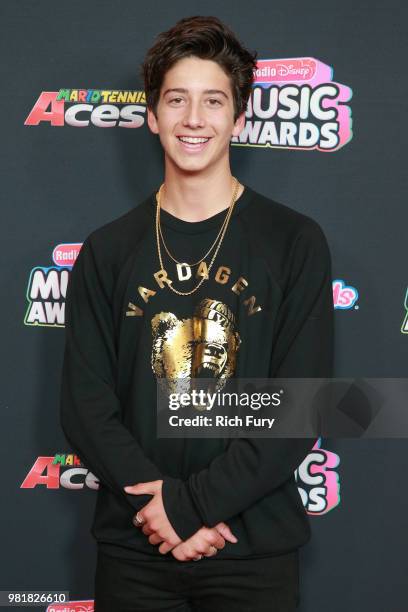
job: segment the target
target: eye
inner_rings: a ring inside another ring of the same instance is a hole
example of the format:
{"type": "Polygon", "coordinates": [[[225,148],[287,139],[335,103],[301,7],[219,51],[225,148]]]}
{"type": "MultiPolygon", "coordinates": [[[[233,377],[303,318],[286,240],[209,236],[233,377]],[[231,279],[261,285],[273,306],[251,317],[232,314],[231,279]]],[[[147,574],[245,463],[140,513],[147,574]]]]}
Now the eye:
{"type": "MultiPolygon", "coordinates": [[[[220,105],[221,105],[221,102],[217,99],[209,99],[210,102],[215,102],[220,105]]],[[[214,106],[216,105],[212,104],[210,105],[214,106]]]]}
{"type": "Polygon", "coordinates": [[[181,97],[176,97],[178,98],[174,98],[169,101],[172,102],[179,100],[183,100],[182,99],[181,97]]]}

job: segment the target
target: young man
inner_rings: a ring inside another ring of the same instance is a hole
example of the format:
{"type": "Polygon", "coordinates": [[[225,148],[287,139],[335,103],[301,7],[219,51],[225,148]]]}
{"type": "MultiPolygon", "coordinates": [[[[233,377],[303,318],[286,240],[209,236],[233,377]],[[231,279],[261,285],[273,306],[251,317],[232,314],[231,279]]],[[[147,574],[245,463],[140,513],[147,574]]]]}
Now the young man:
{"type": "Polygon", "coordinates": [[[239,43],[230,29],[214,17],[192,17],[180,20],[172,29],[159,35],[143,64],[149,130],[159,136],[164,152],[164,184],[133,210],[90,233],[84,242],[70,277],[66,300],[66,340],[61,391],[61,422],[69,442],[100,480],[92,532],[99,546],[95,582],[95,608],[97,612],[128,610],[294,611],[299,598],[298,550],[310,537],[310,526],[293,475],[316,440],[297,438],[173,439],[156,437],[156,386],[158,379],[251,377],[255,378],[332,377],[333,319],[330,252],[323,231],[314,220],[256,192],[231,175],[229,156],[230,139],[242,131],[257,58],[239,43]]]}

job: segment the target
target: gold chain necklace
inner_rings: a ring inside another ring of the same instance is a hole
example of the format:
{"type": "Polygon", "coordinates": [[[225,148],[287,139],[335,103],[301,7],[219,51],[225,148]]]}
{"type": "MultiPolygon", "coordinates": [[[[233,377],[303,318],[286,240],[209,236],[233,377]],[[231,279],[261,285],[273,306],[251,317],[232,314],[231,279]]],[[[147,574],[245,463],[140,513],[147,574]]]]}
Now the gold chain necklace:
{"type": "MultiPolygon", "coordinates": [[[[234,177],[235,185],[231,203],[226,218],[218,235],[222,232],[221,237],[207,270],[210,272],[215,259],[223,240],[236,200],[239,184],[238,180],[234,177]]],[[[160,224],[160,199],[163,183],[156,195],[157,206],[156,209],[156,237],[158,253],[161,269],[164,269],[161,252],[159,234],[162,235],[160,224]]],[[[206,279],[205,279],[204,275],[195,288],[187,292],[183,292],[179,291],[172,286],[172,284],[168,284],[168,287],[174,292],[179,295],[190,295],[196,291],[206,279]]],[[[204,257],[211,251],[215,243],[214,243],[210,249],[204,257]]],[[[170,256],[170,254],[167,248],[166,249],[170,256]]],[[[171,256],[174,261],[176,260],[171,256]]],[[[176,262],[179,264],[182,262],[176,262]]],[[[187,263],[185,265],[190,266],[187,263]]],[[[216,241],[218,239],[217,235],[216,241]]]]}
{"type": "MultiPolygon", "coordinates": [[[[218,239],[222,231],[224,226],[228,220],[228,215],[226,215],[222,225],[218,234],[213,243],[205,255],[196,262],[192,263],[186,262],[179,262],[176,258],[172,256],[165,243],[161,228],[160,221],[159,224],[159,231],[162,242],[165,249],[170,258],[177,264],[187,263],[188,266],[193,267],[200,264],[209,254],[215,246],[218,239]]],[[[160,197],[161,202],[163,183],[159,190],[159,191],[156,195],[156,201],[157,203],[160,197]]]]}

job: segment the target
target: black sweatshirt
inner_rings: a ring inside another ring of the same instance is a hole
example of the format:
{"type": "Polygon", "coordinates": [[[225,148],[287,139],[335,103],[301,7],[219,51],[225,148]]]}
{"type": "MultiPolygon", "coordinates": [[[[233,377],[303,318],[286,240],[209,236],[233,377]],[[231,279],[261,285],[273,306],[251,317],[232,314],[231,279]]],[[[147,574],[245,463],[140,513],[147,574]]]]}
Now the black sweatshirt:
{"type": "MultiPolygon", "coordinates": [[[[132,522],[132,518],[153,496],[127,494],[122,487],[142,482],[163,479],[163,502],[167,516],[178,535],[185,541],[203,525],[211,527],[224,520],[240,541],[226,544],[212,559],[261,557],[285,553],[308,542],[311,528],[293,474],[315,444],[315,439],[285,438],[156,438],[156,377],[199,377],[205,355],[212,355],[219,375],[260,378],[331,377],[333,364],[333,307],[330,251],[323,230],[315,220],[246,187],[237,201],[224,240],[209,274],[198,290],[188,296],[179,296],[169,289],[166,279],[177,289],[186,293],[197,285],[196,266],[190,279],[178,280],[176,265],[161,246],[166,278],[156,274],[160,269],[155,236],[155,192],[131,211],[93,231],[84,241],[70,276],[65,303],[65,348],[61,382],[61,425],[69,443],[100,482],[91,532],[101,549],[115,556],[141,559],[177,561],[170,552],[164,556],[132,522]],[[216,337],[205,338],[207,325],[192,326],[192,317],[210,318],[215,311],[223,315],[216,337]]],[[[161,222],[164,240],[171,254],[180,262],[199,262],[215,240],[226,214],[226,209],[198,223],[184,221],[161,209],[161,222]]]]}

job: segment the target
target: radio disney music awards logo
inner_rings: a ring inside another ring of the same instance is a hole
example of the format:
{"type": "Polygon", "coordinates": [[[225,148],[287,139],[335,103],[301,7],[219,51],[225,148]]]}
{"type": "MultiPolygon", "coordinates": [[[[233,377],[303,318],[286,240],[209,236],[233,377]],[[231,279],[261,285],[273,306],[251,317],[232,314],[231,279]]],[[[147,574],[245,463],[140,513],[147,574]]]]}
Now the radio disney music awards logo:
{"type": "Polygon", "coordinates": [[[70,126],[75,127],[87,127],[91,125],[102,128],[118,127],[131,128],[139,128],[145,124],[146,103],[144,91],[81,89],[61,89],[56,92],[47,91],[41,92],[33,107],[25,120],[24,125],[31,126],[38,126],[41,122],[54,127],[70,126]]]}
{"type": "Polygon", "coordinates": [[[359,310],[359,305],[355,303],[357,302],[359,295],[358,291],[355,287],[346,284],[343,280],[339,279],[335,279],[332,283],[333,293],[333,301],[335,309],[344,310],[348,310],[352,309],[359,310]]]}
{"type": "Polygon", "coordinates": [[[340,502],[340,491],[339,476],[335,469],[340,464],[340,457],[332,451],[321,449],[321,437],[316,442],[312,450],[295,472],[295,478],[302,501],[308,515],[323,515],[334,509],[340,502]]]}
{"type": "Polygon", "coordinates": [[[83,243],[61,243],[55,247],[52,254],[53,266],[47,267],[37,266],[30,271],[26,296],[28,304],[23,324],[30,326],[64,327],[65,317],[65,298],[70,272],[83,243]]]}
{"type": "Polygon", "coordinates": [[[94,600],[75,600],[69,601],[62,603],[47,605],[46,612],[94,612],[94,600]]]}
{"type": "Polygon", "coordinates": [[[346,103],[353,97],[351,88],[333,80],[333,68],[320,61],[310,57],[271,59],[258,60],[252,92],[247,108],[245,127],[238,136],[232,138],[231,143],[236,145],[301,150],[316,150],[324,152],[333,152],[347,144],[352,138],[352,129],[351,108],[346,103]]]}

